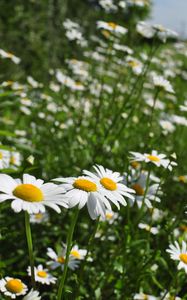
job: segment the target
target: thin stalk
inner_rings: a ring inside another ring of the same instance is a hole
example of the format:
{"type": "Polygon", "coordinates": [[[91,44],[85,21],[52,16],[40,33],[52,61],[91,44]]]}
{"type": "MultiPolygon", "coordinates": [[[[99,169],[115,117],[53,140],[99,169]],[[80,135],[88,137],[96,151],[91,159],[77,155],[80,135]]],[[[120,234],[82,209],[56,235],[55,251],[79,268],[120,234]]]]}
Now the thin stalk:
{"type": "Polygon", "coordinates": [[[30,223],[30,216],[26,211],[25,213],[25,228],[27,241],[29,256],[31,272],[31,283],[33,288],[35,288],[35,282],[34,265],[34,261],[33,248],[32,237],[30,223]]]}
{"type": "Polygon", "coordinates": [[[67,246],[66,257],[65,261],[63,274],[61,278],[59,287],[57,296],[57,300],[62,300],[63,298],[63,296],[64,286],[67,274],[69,258],[71,250],[72,244],[73,235],[75,227],[79,212],[78,208],[76,208],[75,214],[72,219],[71,226],[70,226],[67,238],[67,246]]]}
{"type": "Polygon", "coordinates": [[[83,277],[84,269],[86,263],[91,250],[93,241],[95,237],[95,235],[97,231],[99,224],[100,217],[98,217],[95,223],[95,225],[92,233],[90,237],[88,242],[87,253],[85,257],[84,262],[82,263],[78,278],[78,284],[79,284],[76,291],[75,298],[76,299],[79,293],[80,285],[83,277]]]}
{"type": "Polygon", "coordinates": [[[147,179],[146,182],[146,186],[142,202],[142,204],[138,218],[137,223],[138,224],[141,219],[141,217],[142,217],[145,204],[145,201],[149,186],[150,180],[151,171],[151,167],[150,166],[148,173],[147,179]]]}

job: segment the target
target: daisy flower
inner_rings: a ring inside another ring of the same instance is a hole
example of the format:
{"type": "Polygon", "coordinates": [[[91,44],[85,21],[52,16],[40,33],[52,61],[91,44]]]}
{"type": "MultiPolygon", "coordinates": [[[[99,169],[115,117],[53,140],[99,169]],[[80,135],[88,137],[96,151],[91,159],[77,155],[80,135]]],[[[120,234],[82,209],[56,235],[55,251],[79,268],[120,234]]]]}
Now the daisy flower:
{"type": "Polygon", "coordinates": [[[9,151],[0,149],[0,169],[8,168],[9,166],[9,158],[10,156],[9,151]]]}
{"type": "Polygon", "coordinates": [[[30,215],[30,223],[37,224],[45,223],[49,221],[49,215],[46,211],[45,213],[39,213],[30,215]]]}
{"type": "MultiPolygon", "coordinates": [[[[111,171],[112,170],[106,169],[101,165],[92,166],[94,167],[95,172],[91,172],[86,170],[82,171],[93,180],[96,182],[99,190],[102,195],[116,205],[118,209],[120,208],[119,203],[125,206],[128,204],[124,198],[125,197],[129,198],[132,201],[134,201],[134,195],[131,195],[135,193],[136,192],[132,189],[127,187],[125,184],[121,183],[123,180],[123,176],[120,175],[120,173],[111,171]]],[[[112,210],[110,206],[106,208],[110,210],[112,210]]]]}
{"type": "Polygon", "coordinates": [[[173,161],[169,161],[171,160],[167,159],[165,154],[157,154],[159,153],[155,150],[151,150],[153,151],[150,154],[146,153],[142,154],[138,152],[130,152],[132,156],[130,157],[131,161],[143,161],[147,163],[151,162],[152,163],[158,167],[162,166],[167,169],[172,170],[172,167],[178,165],[173,161]]]}
{"type": "Polygon", "coordinates": [[[0,290],[5,296],[9,296],[11,299],[15,299],[18,296],[25,295],[28,289],[27,287],[20,279],[8,277],[6,277],[0,280],[0,290]]]}
{"type": "Polygon", "coordinates": [[[45,206],[50,207],[60,214],[60,210],[59,206],[68,207],[67,202],[64,198],[62,194],[65,190],[61,187],[60,187],[53,183],[44,183],[44,181],[40,179],[36,179],[35,177],[28,174],[23,174],[23,182],[19,179],[14,180],[11,176],[4,174],[0,174],[0,191],[4,194],[0,194],[0,202],[7,200],[13,200],[11,204],[12,209],[17,213],[21,211],[26,211],[30,214],[39,213],[45,213],[45,206]]]}
{"type": "Polygon", "coordinates": [[[133,299],[136,300],[155,300],[159,299],[156,297],[151,295],[145,294],[141,292],[142,293],[139,293],[135,294],[133,299]]]}
{"type": "Polygon", "coordinates": [[[116,219],[119,219],[119,214],[115,212],[114,212],[111,210],[106,210],[105,218],[100,220],[102,221],[106,221],[110,224],[113,224],[116,219]]]}
{"type": "MultiPolygon", "coordinates": [[[[57,279],[57,278],[52,276],[48,271],[48,269],[44,269],[42,265],[41,264],[37,266],[39,267],[34,267],[35,279],[36,282],[40,282],[42,284],[50,285],[51,283],[54,284],[55,284],[55,283],[57,279]]],[[[31,270],[30,265],[27,270],[29,276],[31,276],[31,270]]]]}
{"type": "Polygon", "coordinates": [[[181,298],[177,296],[173,296],[169,293],[167,293],[167,295],[165,290],[164,292],[162,292],[160,296],[161,296],[161,299],[164,295],[164,300],[183,300],[181,298]]]}
{"type": "MultiPolygon", "coordinates": [[[[52,270],[57,268],[60,267],[61,267],[62,271],[64,270],[64,266],[66,257],[66,249],[67,249],[66,245],[63,244],[63,246],[61,250],[57,253],[51,248],[47,248],[47,255],[53,260],[50,260],[47,264],[52,270]]],[[[76,270],[74,269],[78,268],[80,261],[80,259],[75,258],[75,253],[74,251],[74,256],[72,255],[70,255],[68,263],[68,267],[72,270],[76,270]]],[[[78,257],[78,254],[77,255],[78,257]]]]}
{"type": "Polygon", "coordinates": [[[62,186],[64,187],[67,192],[66,192],[65,196],[68,200],[68,203],[70,208],[76,206],[77,204],[80,210],[82,208],[87,204],[88,211],[91,218],[95,219],[99,216],[100,216],[104,217],[106,208],[111,209],[111,207],[109,201],[100,193],[99,188],[95,181],[90,177],[86,176],[83,176],[79,177],[59,178],[53,179],[56,181],[63,182],[62,186]]]}
{"type": "Polygon", "coordinates": [[[143,223],[139,223],[138,226],[140,229],[143,229],[153,234],[154,235],[158,234],[159,230],[159,228],[157,227],[151,227],[150,225],[143,223]]]}
{"type": "Polygon", "coordinates": [[[181,249],[177,241],[175,241],[174,245],[172,244],[169,245],[169,249],[165,250],[169,253],[170,253],[170,258],[173,260],[177,260],[179,262],[178,266],[178,270],[184,269],[187,274],[187,246],[185,241],[182,241],[182,245],[181,249]]]}
{"type": "Polygon", "coordinates": [[[164,89],[165,91],[171,93],[175,93],[171,84],[171,83],[162,76],[154,75],[152,78],[154,86],[157,87],[164,89]]]}
{"type": "Polygon", "coordinates": [[[153,201],[160,202],[160,198],[156,195],[159,191],[160,194],[159,185],[158,183],[151,184],[148,188],[146,193],[145,200],[144,197],[144,196],[146,188],[147,176],[148,176],[147,172],[145,173],[141,173],[140,177],[136,181],[132,182],[131,188],[135,190],[136,194],[135,200],[136,200],[138,207],[141,207],[143,202],[143,198],[145,201],[145,205],[146,204],[148,208],[152,208],[152,205],[150,201],[153,201]]]}
{"type": "Polygon", "coordinates": [[[70,257],[72,256],[74,258],[79,260],[83,260],[85,257],[87,253],[87,250],[81,249],[79,249],[78,245],[77,245],[73,246],[73,247],[70,253],[70,257]]]}
{"type": "Polygon", "coordinates": [[[25,296],[24,296],[23,300],[41,300],[41,296],[39,296],[39,292],[38,291],[34,291],[33,289],[25,296]]]}
{"type": "Polygon", "coordinates": [[[15,64],[19,64],[21,60],[21,59],[16,56],[13,54],[9,52],[7,52],[2,49],[0,49],[0,56],[3,58],[8,58],[12,60],[15,64]]]}
{"type": "Polygon", "coordinates": [[[126,28],[119,25],[113,22],[107,22],[101,21],[97,21],[97,28],[102,29],[110,31],[109,32],[122,34],[126,34],[128,30],[126,28]]]}

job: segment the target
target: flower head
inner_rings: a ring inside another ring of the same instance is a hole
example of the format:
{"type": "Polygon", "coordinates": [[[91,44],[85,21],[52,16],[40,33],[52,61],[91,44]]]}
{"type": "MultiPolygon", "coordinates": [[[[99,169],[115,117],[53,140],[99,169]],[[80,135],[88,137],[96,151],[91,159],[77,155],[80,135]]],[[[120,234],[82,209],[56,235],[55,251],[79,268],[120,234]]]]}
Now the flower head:
{"type": "Polygon", "coordinates": [[[176,240],[173,246],[173,244],[170,244],[168,249],[166,251],[169,253],[172,260],[175,260],[179,262],[178,267],[179,271],[181,269],[184,269],[187,274],[187,246],[185,241],[182,241],[182,246],[181,248],[176,240]]]}
{"type": "Polygon", "coordinates": [[[39,292],[38,291],[34,291],[33,289],[25,296],[24,296],[23,300],[41,300],[41,296],[39,296],[39,292]]]}
{"type": "MultiPolygon", "coordinates": [[[[52,276],[46,268],[44,269],[42,265],[41,264],[37,266],[39,267],[34,267],[35,279],[36,282],[39,282],[43,284],[50,285],[52,283],[53,285],[56,281],[57,280],[56,277],[52,276]]],[[[31,270],[30,265],[27,270],[28,271],[28,275],[31,276],[31,270]]]]}
{"type": "Polygon", "coordinates": [[[8,296],[13,299],[14,299],[18,296],[25,295],[28,289],[27,287],[20,279],[8,277],[4,277],[6,278],[0,280],[0,291],[5,294],[4,295],[8,296]]]}
{"type": "Polygon", "coordinates": [[[142,154],[138,152],[130,152],[132,156],[130,157],[131,161],[143,161],[147,163],[151,162],[152,163],[158,167],[162,166],[167,169],[172,170],[172,167],[177,165],[176,162],[172,161],[171,162],[168,158],[167,159],[165,154],[157,154],[159,153],[155,150],[151,150],[153,151],[150,153],[146,153],[142,154]]]}
{"type": "MultiPolygon", "coordinates": [[[[67,246],[64,244],[62,244],[62,246],[61,250],[57,253],[51,248],[47,248],[47,255],[52,259],[47,263],[51,269],[55,269],[59,267],[61,267],[62,270],[64,270],[64,265],[65,263],[67,246]]],[[[83,257],[83,253],[78,252],[78,250],[77,249],[71,250],[75,251],[73,253],[73,255],[70,255],[68,263],[68,267],[72,270],[74,270],[77,268],[78,268],[80,261],[83,257]]]]}
{"type": "Polygon", "coordinates": [[[11,176],[4,174],[0,174],[0,191],[4,194],[0,194],[0,202],[7,200],[13,200],[11,204],[12,209],[16,212],[26,211],[30,214],[45,213],[45,206],[50,207],[59,213],[61,212],[59,206],[68,207],[67,200],[63,197],[62,193],[64,193],[64,188],[60,187],[53,183],[44,183],[44,181],[40,179],[36,179],[35,177],[28,174],[24,174],[22,182],[20,179],[15,180],[11,176]]]}

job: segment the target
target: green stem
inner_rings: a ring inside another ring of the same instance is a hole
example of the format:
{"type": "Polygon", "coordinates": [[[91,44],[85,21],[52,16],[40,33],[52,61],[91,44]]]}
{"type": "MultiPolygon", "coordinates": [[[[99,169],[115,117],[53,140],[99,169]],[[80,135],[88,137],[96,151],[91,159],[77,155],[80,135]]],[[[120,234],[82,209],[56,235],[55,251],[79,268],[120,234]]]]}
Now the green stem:
{"type": "Polygon", "coordinates": [[[83,276],[84,268],[90,253],[92,247],[92,243],[95,237],[95,235],[97,231],[99,224],[100,217],[98,217],[95,223],[95,225],[92,233],[90,237],[88,242],[87,253],[85,257],[84,262],[82,263],[78,278],[78,285],[75,295],[75,299],[77,299],[78,294],[79,296],[79,291],[81,284],[81,283],[83,276]]]}
{"type": "Polygon", "coordinates": [[[139,222],[140,221],[143,214],[145,203],[146,196],[148,191],[150,179],[151,172],[151,168],[150,166],[148,173],[146,182],[146,186],[143,199],[142,201],[142,205],[140,210],[137,222],[137,226],[139,222]]]}
{"type": "Polygon", "coordinates": [[[32,237],[30,223],[30,216],[26,211],[25,213],[25,228],[27,241],[29,256],[31,272],[31,283],[33,288],[35,288],[35,282],[34,265],[34,261],[33,248],[32,237]]]}
{"type": "Polygon", "coordinates": [[[79,212],[78,207],[77,207],[70,226],[67,238],[67,244],[66,257],[65,261],[63,274],[61,279],[60,282],[60,283],[57,296],[57,300],[62,300],[63,298],[63,294],[64,286],[66,278],[68,267],[69,258],[71,250],[72,244],[73,235],[75,227],[79,212]]]}

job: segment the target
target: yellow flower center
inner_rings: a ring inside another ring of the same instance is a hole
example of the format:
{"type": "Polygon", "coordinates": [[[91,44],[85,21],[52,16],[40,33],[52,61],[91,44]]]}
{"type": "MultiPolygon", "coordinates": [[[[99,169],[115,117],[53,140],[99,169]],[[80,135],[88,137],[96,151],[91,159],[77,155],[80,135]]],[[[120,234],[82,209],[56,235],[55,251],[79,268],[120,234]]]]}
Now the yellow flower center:
{"type": "Polygon", "coordinates": [[[44,197],[44,196],[41,190],[37,187],[31,184],[19,184],[13,191],[13,195],[19,198],[29,202],[39,202],[43,201],[44,197]]]}
{"type": "Polygon", "coordinates": [[[46,278],[47,277],[47,273],[44,271],[39,271],[38,270],[37,275],[42,278],[46,278]]]}
{"type": "Polygon", "coordinates": [[[137,168],[140,166],[140,163],[135,161],[133,162],[131,162],[131,166],[136,169],[137,168]]]}
{"type": "Polygon", "coordinates": [[[1,151],[0,154],[0,159],[3,159],[3,155],[1,151]]]}
{"type": "Polygon", "coordinates": [[[134,67],[138,67],[139,65],[139,63],[135,61],[129,61],[128,63],[130,67],[131,65],[132,69],[134,67]]]}
{"type": "Polygon", "coordinates": [[[14,294],[19,293],[21,293],[23,289],[23,285],[21,281],[17,279],[11,279],[8,281],[7,282],[5,286],[8,291],[14,294]]]}
{"type": "Polygon", "coordinates": [[[58,257],[57,260],[60,264],[64,264],[65,263],[65,259],[62,255],[61,257],[58,257]]]}
{"type": "Polygon", "coordinates": [[[78,251],[76,250],[72,250],[70,254],[75,257],[75,258],[80,259],[81,257],[78,251]]]}
{"type": "Polygon", "coordinates": [[[132,185],[132,189],[134,189],[136,193],[136,195],[141,196],[145,195],[144,194],[144,190],[141,186],[141,185],[137,183],[132,185]]]}
{"type": "Polygon", "coordinates": [[[151,161],[155,162],[159,162],[160,160],[160,158],[156,156],[152,155],[147,155],[147,158],[151,161]]]}
{"type": "Polygon", "coordinates": [[[42,219],[43,215],[42,213],[38,213],[36,214],[35,215],[35,219],[40,220],[42,219]]]}
{"type": "Polygon", "coordinates": [[[179,255],[180,260],[184,263],[187,264],[187,254],[183,253],[179,255]]]}
{"type": "Polygon", "coordinates": [[[111,34],[110,32],[106,30],[102,30],[101,33],[107,38],[109,38],[111,34]]]}
{"type": "Polygon", "coordinates": [[[103,177],[105,178],[100,179],[100,183],[101,183],[103,187],[109,190],[113,191],[117,189],[117,185],[112,179],[108,178],[107,178],[103,177]]]}
{"type": "Polygon", "coordinates": [[[74,187],[81,190],[88,192],[93,192],[97,191],[97,185],[93,182],[89,180],[85,179],[76,179],[74,183],[73,184],[74,187]]]}
{"type": "Polygon", "coordinates": [[[117,26],[117,24],[113,22],[108,22],[107,25],[113,29],[115,30],[117,26]]]}
{"type": "Polygon", "coordinates": [[[186,183],[187,181],[187,180],[186,176],[179,176],[178,179],[180,182],[186,183]]]}
{"type": "Polygon", "coordinates": [[[16,164],[16,160],[14,156],[11,156],[10,159],[10,164],[16,165],[14,164],[16,164]]]}
{"type": "Polygon", "coordinates": [[[106,213],[105,217],[106,215],[106,219],[110,219],[108,220],[112,219],[113,215],[112,213],[106,213]]]}
{"type": "Polygon", "coordinates": [[[187,225],[181,225],[180,228],[181,231],[187,232],[187,225]]]}
{"type": "Polygon", "coordinates": [[[12,58],[14,55],[12,53],[8,52],[7,53],[7,57],[12,58]]]}

